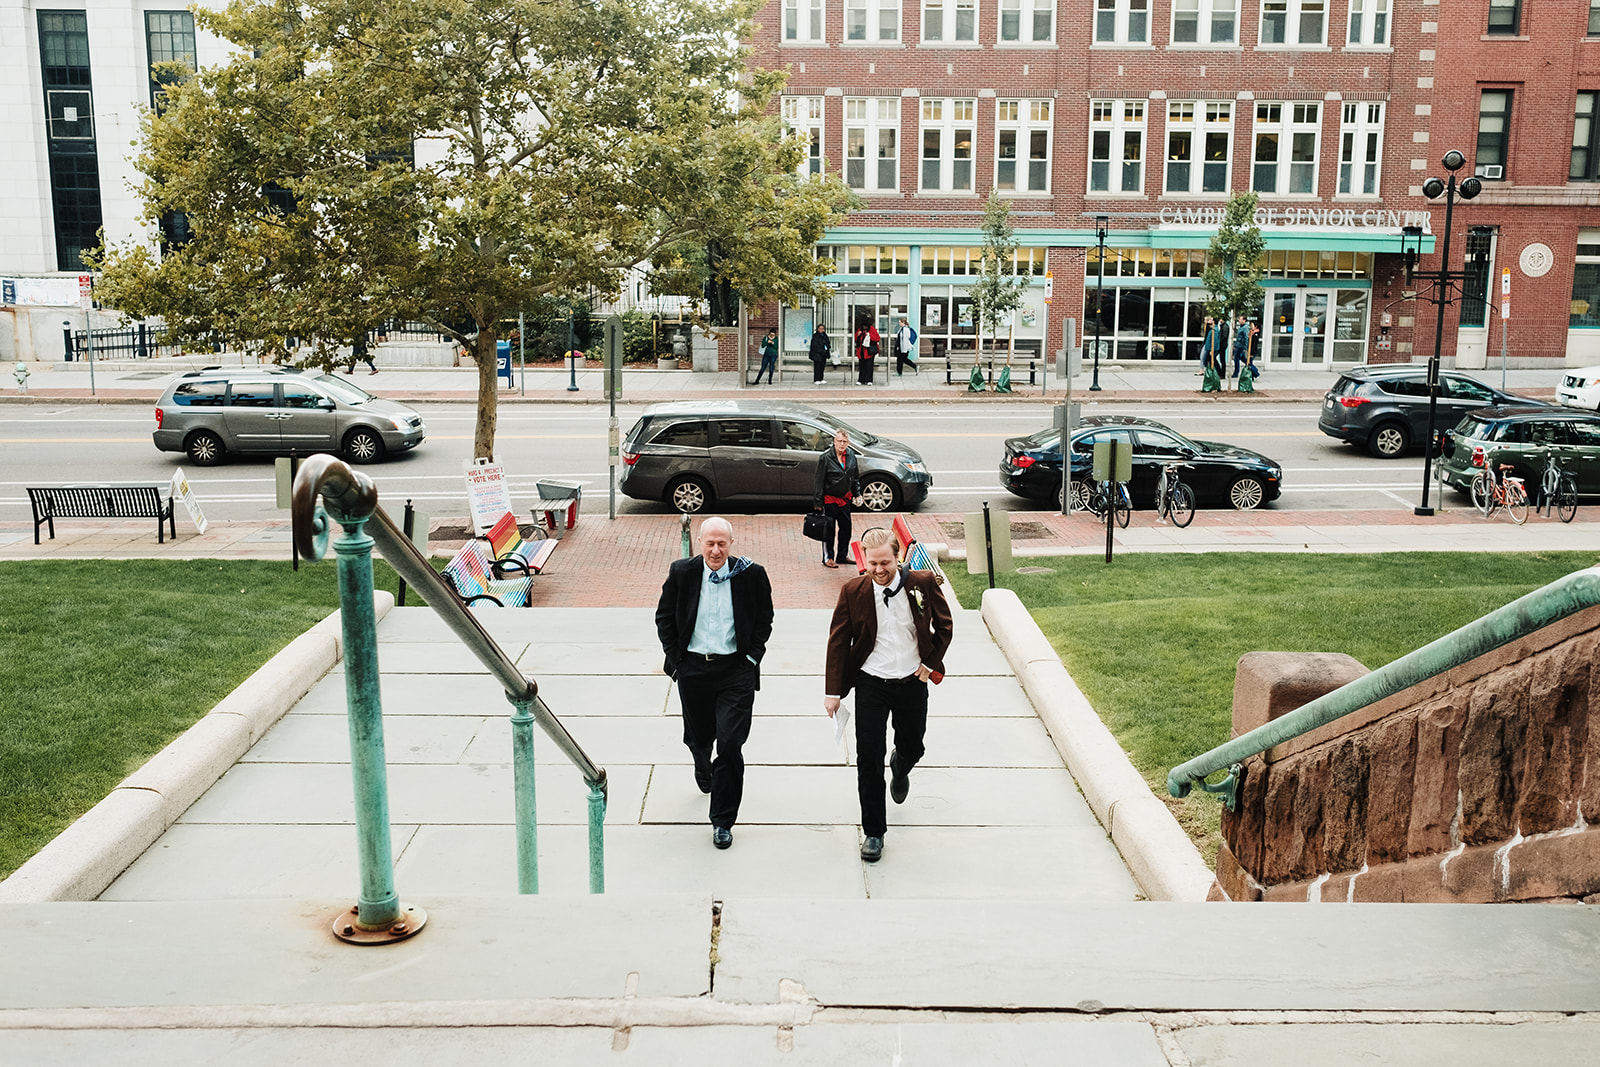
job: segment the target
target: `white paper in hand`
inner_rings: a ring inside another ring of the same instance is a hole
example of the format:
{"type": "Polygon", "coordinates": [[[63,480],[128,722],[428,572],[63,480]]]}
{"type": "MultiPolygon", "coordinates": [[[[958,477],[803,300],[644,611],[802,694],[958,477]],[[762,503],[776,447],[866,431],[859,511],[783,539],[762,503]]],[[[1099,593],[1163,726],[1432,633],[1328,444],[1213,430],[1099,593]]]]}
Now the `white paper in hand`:
{"type": "Polygon", "coordinates": [[[848,705],[841,703],[833,717],[834,739],[836,744],[841,743],[845,735],[845,730],[851,715],[850,709],[848,705]]]}

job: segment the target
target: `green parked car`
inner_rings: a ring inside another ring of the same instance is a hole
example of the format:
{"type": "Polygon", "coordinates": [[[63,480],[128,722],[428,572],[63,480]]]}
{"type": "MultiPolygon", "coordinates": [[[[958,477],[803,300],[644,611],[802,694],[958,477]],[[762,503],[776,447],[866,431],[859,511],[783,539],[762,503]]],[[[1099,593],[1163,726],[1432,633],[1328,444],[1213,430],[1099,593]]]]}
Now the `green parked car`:
{"type": "Polygon", "coordinates": [[[1472,462],[1474,450],[1481,447],[1493,463],[1513,463],[1513,475],[1524,479],[1532,496],[1536,497],[1548,456],[1553,453],[1562,469],[1576,477],[1579,496],[1600,496],[1600,414],[1555,407],[1506,406],[1485,408],[1467,413],[1446,435],[1439,464],[1445,483],[1466,494],[1479,469],[1472,462]]]}

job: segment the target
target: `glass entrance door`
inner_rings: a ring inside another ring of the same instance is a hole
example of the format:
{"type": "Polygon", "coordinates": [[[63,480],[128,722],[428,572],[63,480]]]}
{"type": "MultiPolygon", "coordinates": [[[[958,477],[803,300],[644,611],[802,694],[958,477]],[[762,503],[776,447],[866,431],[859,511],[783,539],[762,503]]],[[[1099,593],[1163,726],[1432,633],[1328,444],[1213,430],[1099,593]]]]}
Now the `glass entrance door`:
{"type": "Polygon", "coordinates": [[[1267,328],[1270,334],[1267,359],[1272,363],[1314,366],[1326,366],[1329,356],[1329,310],[1333,295],[1331,291],[1297,288],[1293,290],[1276,290],[1269,293],[1267,328]]]}

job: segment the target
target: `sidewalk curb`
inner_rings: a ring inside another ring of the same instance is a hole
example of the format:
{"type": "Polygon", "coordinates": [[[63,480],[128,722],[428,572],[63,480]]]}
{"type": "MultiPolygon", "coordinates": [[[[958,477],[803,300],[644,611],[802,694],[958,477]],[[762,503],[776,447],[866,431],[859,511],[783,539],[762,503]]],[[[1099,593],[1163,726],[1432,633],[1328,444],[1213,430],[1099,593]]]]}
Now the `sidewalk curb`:
{"type": "Polygon", "coordinates": [[[981,613],[993,637],[1006,656],[1072,775],[1149,900],[1204,902],[1214,879],[1199,853],[1160,798],[1155,796],[1065,669],[1053,647],[1013,591],[992,588],[983,593],[981,613]]]}
{"type": "MultiPolygon", "coordinates": [[[[0,903],[94,900],[262,737],[342,656],[341,616],[337,610],[298,636],[218,703],[211,711],[119,784],[116,788],[0,883],[0,903]]],[[[381,620],[393,606],[393,595],[379,590],[374,596],[375,614],[381,620]]]]}

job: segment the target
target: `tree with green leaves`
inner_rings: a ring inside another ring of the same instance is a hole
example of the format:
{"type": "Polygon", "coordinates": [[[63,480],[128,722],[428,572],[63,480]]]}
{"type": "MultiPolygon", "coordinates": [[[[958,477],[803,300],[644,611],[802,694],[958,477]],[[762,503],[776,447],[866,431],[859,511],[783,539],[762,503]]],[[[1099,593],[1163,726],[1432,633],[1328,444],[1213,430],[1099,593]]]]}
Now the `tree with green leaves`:
{"type": "Polygon", "coordinates": [[[387,318],[430,322],[460,344],[478,365],[479,401],[473,454],[492,458],[496,425],[495,344],[503,322],[542,298],[616,292],[624,270],[686,245],[715,246],[715,278],[751,299],[795,300],[825,291],[814,245],[854,200],[838,179],[799,176],[802,150],[767,112],[784,75],[747,68],[744,48],[758,0],[406,0],[235,0],[223,11],[196,10],[197,20],[237,48],[230,60],[168,87],[161,111],[146,114],[138,150],[145,213],[153,234],[164,219],[186,219],[190,237],[155,248],[143,241],[103,250],[98,296],[129,316],[161,316],[183,338],[218,338],[271,359],[332,367],[351,340],[387,318]],[[310,347],[288,355],[289,338],[307,339],[310,347]]]}
{"type": "Polygon", "coordinates": [[[984,212],[982,224],[983,239],[982,268],[970,291],[974,305],[980,343],[985,330],[990,334],[991,350],[997,343],[998,326],[1003,322],[1011,324],[1013,314],[1021,305],[1031,279],[1015,274],[1015,255],[1018,247],[1010,220],[1010,203],[992,190],[984,212]]]}
{"type": "Polygon", "coordinates": [[[1233,194],[1227,203],[1222,221],[1210,244],[1207,265],[1203,274],[1203,283],[1211,295],[1206,302],[1207,313],[1230,322],[1237,314],[1252,314],[1261,304],[1265,292],[1260,283],[1265,262],[1265,242],[1254,218],[1258,197],[1253,191],[1233,194]]]}

